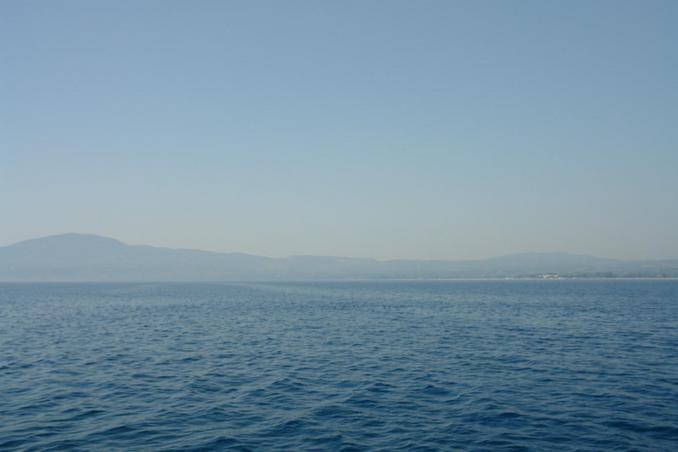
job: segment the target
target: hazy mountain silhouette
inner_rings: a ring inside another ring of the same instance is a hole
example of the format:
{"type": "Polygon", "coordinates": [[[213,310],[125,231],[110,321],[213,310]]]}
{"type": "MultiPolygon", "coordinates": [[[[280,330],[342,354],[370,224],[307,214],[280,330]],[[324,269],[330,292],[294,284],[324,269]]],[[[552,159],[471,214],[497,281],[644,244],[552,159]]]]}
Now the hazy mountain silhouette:
{"type": "Polygon", "coordinates": [[[197,250],[163,248],[140,245],[128,245],[115,239],[93,235],[71,233],[29,240],[0,248],[0,281],[211,281],[343,279],[426,278],[480,278],[523,277],[554,273],[567,276],[678,276],[678,260],[648,261],[626,261],[563,253],[525,253],[480,260],[451,261],[439,260],[400,260],[380,261],[373,259],[315,256],[296,256],[285,258],[273,258],[237,253],[220,253],[197,250]]]}

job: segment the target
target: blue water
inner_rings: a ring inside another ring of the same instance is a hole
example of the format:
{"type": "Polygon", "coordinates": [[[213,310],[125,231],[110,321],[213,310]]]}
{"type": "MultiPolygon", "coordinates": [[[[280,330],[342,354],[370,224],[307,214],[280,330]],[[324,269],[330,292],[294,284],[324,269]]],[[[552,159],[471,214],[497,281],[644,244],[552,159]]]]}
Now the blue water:
{"type": "Polygon", "coordinates": [[[0,284],[0,449],[163,450],[205,449],[266,450],[429,450],[452,449],[495,450],[678,450],[678,281],[499,281],[495,282],[418,282],[205,284],[0,284]]]}

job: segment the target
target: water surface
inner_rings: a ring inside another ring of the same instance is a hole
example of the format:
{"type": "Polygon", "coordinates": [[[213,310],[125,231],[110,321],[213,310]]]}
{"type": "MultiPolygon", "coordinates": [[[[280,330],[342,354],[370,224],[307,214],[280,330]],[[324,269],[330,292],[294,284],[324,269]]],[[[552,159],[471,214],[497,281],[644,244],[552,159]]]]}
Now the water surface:
{"type": "Polygon", "coordinates": [[[460,281],[456,282],[377,282],[233,284],[0,284],[0,449],[162,450],[213,449],[258,450],[428,450],[451,449],[496,450],[677,450],[678,438],[678,281],[460,281]]]}

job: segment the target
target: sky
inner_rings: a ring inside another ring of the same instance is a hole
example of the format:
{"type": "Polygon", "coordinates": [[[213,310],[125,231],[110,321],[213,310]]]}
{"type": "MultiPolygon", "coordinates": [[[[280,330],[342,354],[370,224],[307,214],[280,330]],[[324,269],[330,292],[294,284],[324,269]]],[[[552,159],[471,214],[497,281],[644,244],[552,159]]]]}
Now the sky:
{"type": "Polygon", "coordinates": [[[63,1],[5,0],[0,3],[0,246],[53,233],[80,232],[111,236],[128,243],[281,256],[304,254],[392,258],[468,259],[522,252],[562,251],[618,258],[678,258],[678,3],[674,1],[399,1],[395,0],[325,1],[63,1]]]}

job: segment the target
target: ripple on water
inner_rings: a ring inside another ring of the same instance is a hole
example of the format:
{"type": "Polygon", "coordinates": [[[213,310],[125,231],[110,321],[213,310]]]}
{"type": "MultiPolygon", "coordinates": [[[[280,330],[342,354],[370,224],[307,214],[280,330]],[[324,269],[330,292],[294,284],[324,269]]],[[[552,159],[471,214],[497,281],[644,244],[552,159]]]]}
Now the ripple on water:
{"type": "Polygon", "coordinates": [[[430,450],[470,448],[476,450],[674,450],[678,440],[678,281],[574,281],[508,282],[426,282],[211,284],[0,284],[0,449],[171,450],[430,450]]]}

